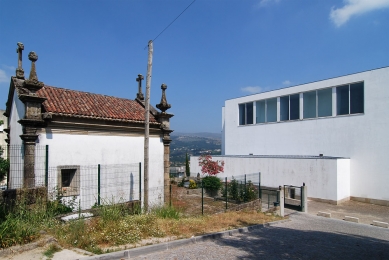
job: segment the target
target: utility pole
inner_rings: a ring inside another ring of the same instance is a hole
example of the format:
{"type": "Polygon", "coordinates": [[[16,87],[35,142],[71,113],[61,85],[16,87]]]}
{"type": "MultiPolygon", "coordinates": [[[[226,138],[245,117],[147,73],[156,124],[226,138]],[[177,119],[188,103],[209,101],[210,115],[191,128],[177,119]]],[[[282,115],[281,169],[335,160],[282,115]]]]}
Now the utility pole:
{"type": "Polygon", "coordinates": [[[152,65],[153,43],[151,39],[148,43],[148,61],[147,70],[146,83],[145,114],[145,127],[144,150],[144,207],[145,211],[148,211],[149,197],[149,123],[150,105],[149,107],[150,99],[150,89],[151,83],[152,65]]]}

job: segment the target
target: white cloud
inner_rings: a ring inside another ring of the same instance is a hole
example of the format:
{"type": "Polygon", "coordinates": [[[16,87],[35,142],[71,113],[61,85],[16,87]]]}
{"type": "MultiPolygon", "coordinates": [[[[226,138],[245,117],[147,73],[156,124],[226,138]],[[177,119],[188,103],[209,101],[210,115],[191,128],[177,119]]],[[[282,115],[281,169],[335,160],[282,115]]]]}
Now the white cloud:
{"type": "Polygon", "coordinates": [[[288,80],[286,80],[282,82],[283,85],[287,85],[288,86],[292,84],[292,82],[288,80]]]}
{"type": "Polygon", "coordinates": [[[258,86],[246,86],[248,87],[243,87],[242,86],[241,91],[250,93],[251,94],[259,93],[259,92],[263,91],[263,88],[262,88],[258,86]]]}
{"type": "Polygon", "coordinates": [[[351,17],[379,9],[388,8],[389,6],[389,0],[344,0],[344,6],[340,8],[335,8],[333,7],[330,13],[330,18],[335,25],[339,27],[346,23],[351,17]]]}
{"type": "Polygon", "coordinates": [[[9,82],[9,80],[10,80],[6,74],[6,73],[5,71],[0,69],[0,83],[9,82]]]}
{"type": "Polygon", "coordinates": [[[9,66],[2,64],[2,67],[8,70],[14,71],[17,69],[13,66],[9,66]]]}
{"type": "Polygon", "coordinates": [[[272,3],[278,3],[282,0],[262,0],[257,4],[257,8],[258,7],[260,8],[266,6],[272,3]]]}

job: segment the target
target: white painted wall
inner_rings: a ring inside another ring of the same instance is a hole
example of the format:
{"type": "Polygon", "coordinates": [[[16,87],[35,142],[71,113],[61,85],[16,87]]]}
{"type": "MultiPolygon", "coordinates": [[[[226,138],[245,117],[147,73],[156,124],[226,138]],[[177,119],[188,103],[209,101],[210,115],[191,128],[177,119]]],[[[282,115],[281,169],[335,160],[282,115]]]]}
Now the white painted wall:
{"type": "MultiPolygon", "coordinates": [[[[285,185],[302,186],[305,182],[308,192],[308,197],[312,198],[329,200],[334,201],[338,201],[350,197],[350,188],[349,169],[350,159],[326,158],[314,159],[290,158],[272,158],[256,156],[237,157],[231,156],[213,156],[213,160],[225,161],[224,172],[217,175],[217,177],[222,178],[236,176],[261,172],[261,186],[273,187],[277,187],[285,185]]],[[[199,171],[201,176],[201,169],[198,165],[198,156],[191,156],[190,160],[191,170],[191,176],[195,177],[199,171]]]]}
{"type": "Polygon", "coordinates": [[[19,100],[17,92],[16,93],[16,89],[13,96],[12,107],[10,113],[9,119],[9,123],[10,129],[12,129],[10,132],[10,141],[11,139],[10,145],[20,145],[23,143],[20,137],[21,134],[23,134],[22,130],[22,126],[17,122],[21,119],[24,118],[25,114],[25,107],[24,103],[19,100]]]}
{"type": "Polygon", "coordinates": [[[364,72],[272,91],[229,100],[225,101],[224,114],[224,155],[247,155],[251,153],[255,155],[316,155],[323,154],[329,156],[350,158],[350,196],[383,200],[389,200],[389,190],[387,189],[389,181],[389,161],[387,157],[389,150],[389,140],[388,136],[389,122],[389,91],[388,87],[389,81],[389,67],[364,72]],[[332,87],[364,80],[364,114],[345,116],[340,116],[283,122],[242,126],[238,126],[238,104],[248,102],[324,88],[332,87]]]}
{"type": "MultiPolygon", "coordinates": [[[[90,169],[82,167],[80,173],[82,185],[91,185],[97,187],[97,178],[90,177],[95,171],[97,177],[97,164],[105,165],[142,163],[142,181],[141,186],[144,190],[143,182],[144,178],[143,172],[144,154],[144,138],[140,136],[125,136],[87,135],[53,133],[48,131],[39,135],[39,145],[49,145],[49,168],[66,165],[88,165],[95,166],[96,169],[90,169]]],[[[150,136],[149,143],[150,150],[149,181],[150,192],[149,199],[151,205],[163,203],[164,170],[163,165],[164,146],[160,136],[150,136]]],[[[128,198],[130,195],[127,190],[120,191],[117,186],[111,185],[108,190],[104,190],[105,198],[109,200],[113,198],[117,201],[121,197],[128,198]]],[[[96,201],[97,195],[97,188],[95,193],[91,194],[82,193],[82,188],[80,198],[82,208],[87,208],[93,205],[89,201],[96,201]],[[82,202],[87,200],[87,204],[82,202]]],[[[137,197],[138,187],[134,187],[134,191],[137,197]]],[[[138,171],[137,166],[135,166],[133,175],[138,171]]],[[[117,179],[120,180],[120,176],[124,173],[118,173],[117,179]]],[[[55,178],[55,174],[49,178],[55,178]]],[[[133,177],[138,178],[138,176],[133,177]]]]}
{"type": "Polygon", "coordinates": [[[10,158],[18,158],[18,160],[10,160],[10,171],[11,173],[9,181],[9,188],[21,188],[23,185],[23,175],[24,155],[23,150],[21,146],[23,142],[20,137],[21,134],[23,134],[22,127],[18,122],[20,119],[24,118],[25,112],[25,107],[24,103],[19,100],[17,92],[15,91],[13,97],[11,110],[9,117],[10,137],[10,158]]]}

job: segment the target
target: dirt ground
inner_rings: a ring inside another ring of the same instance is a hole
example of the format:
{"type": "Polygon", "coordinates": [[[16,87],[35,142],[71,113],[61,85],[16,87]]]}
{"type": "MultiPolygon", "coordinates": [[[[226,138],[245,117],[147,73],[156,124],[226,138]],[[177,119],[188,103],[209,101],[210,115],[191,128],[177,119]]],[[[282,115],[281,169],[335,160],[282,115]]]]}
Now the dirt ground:
{"type": "MultiPolygon", "coordinates": [[[[180,209],[185,215],[190,216],[202,215],[202,198],[201,194],[200,189],[194,191],[183,187],[179,187],[175,185],[172,185],[172,205],[176,208],[180,209]]],[[[225,200],[217,199],[211,197],[204,193],[203,206],[204,215],[209,215],[224,212],[226,208],[226,204],[225,200]]],[[[227,201],[227,208],[232,208],[238,205],[240,205],[231,201],[227,201]]]]}

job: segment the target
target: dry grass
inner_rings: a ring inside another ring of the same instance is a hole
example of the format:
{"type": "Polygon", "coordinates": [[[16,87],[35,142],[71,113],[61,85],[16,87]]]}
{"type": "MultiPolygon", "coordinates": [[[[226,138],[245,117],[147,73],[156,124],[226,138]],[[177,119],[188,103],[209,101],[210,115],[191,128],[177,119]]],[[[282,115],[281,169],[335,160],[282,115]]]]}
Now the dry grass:
{"type": "Polygon", "coordinates": [[[237,212],[228,212],[219,214],[200,217],[189,217],[176,220],[170,219],[158,219],[158,225],[163,232],[168,236],[176,236],[180,238],[186,238],[188,237],[228,230],[246,226],[265,223],[282,219],[281,217],[272,215],[268,216],[261,212],[253,211],[241,211],[237,212]]]}
{"type": "MultiPolygon", "coordinates": [[[[202,201],[201,195],[187,195],[187,189],[182,187],[172,186],[172,206],[177,209],[181,211],[186,216],[198,216],[202,214],[202,210],[201,206],[202,204],[201,199],[202,201]]],[[[215,200],[212,198],[204,196],[204,214],[207,215],[218,213],[224,211],[225,207],[225,202],[220,200],[215,200]]],[[[234,207],[234,204],[230,203],[229,206],[234,207]]]]}
{"type": "MultiPolygon", "coordinates": [[[[225,202],[221,201],[217,201],[211,198],[205,198],[204,209],[204,216],[201,215],[201,196],[197,195],[187,195],[187,189],[183,188],[173,187],[172,207],[155,208],[150,214],[134,215],[121,215],[124,211],[118,206],[110,206],[101,208],[101,215],[88,221],[82,220],[57,225],[53,230],[57,239],[64,247],[78,247],[96,253],[102,253],[142,245],[162,242],[168,240],[184,238],[206,234],[274,221],[283,218],[270,214],[265,214],[256,210],[247,210],[228,212],[223,212],[225,208],[225,202]]],[[[229,204],[230,208],[236,204],[229,204]]]]}

